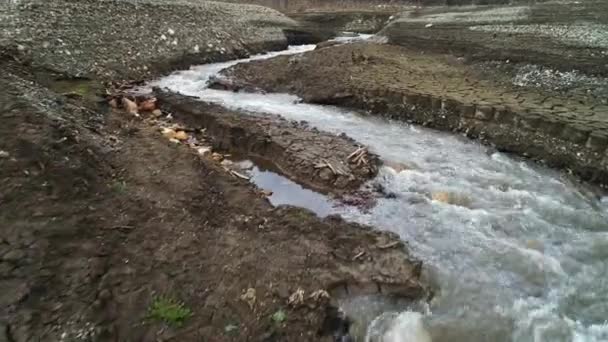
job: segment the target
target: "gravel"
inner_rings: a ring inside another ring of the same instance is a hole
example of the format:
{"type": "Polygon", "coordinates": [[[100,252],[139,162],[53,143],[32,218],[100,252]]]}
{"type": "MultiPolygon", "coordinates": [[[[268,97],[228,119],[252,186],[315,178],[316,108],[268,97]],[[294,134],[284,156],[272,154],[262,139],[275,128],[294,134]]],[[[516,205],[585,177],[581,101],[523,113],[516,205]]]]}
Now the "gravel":
{"type": "Polygon", "coordinates": [[[272,47],[278,48],[287,44],[282,28],[294,25],[293,21],[277,11],[262,6],[191,0],[149,0],[113,1],[109,0],[49,1],[45,0],[23,1],[11,4],[0,2],[0,49],[16,51],[20,59],[29,60],[34,64],[70,76],[95,76],[104,78],[131,77],[144,77],[152,73],[153,65],[179,59],[186,54],[202,60],[207,55],[225,55],[257,52],[272,47]]]}
{"type": "MultiPolygon", "coordinates": [[[[474,26],[470,27],[471,30],[478,31],[519,34],[540,35],[554,39],[566,44],[575,46],[586,47],[603,48],[608,49],[608,25],[588,22],[567,24],[531,24],[519,25],[515,24],[503,25],[496,25],[474,26]]],[[[608,57],[608,50],[606,54],[608,57]]]]}
{"type": "Polygon", "coordinates": [[[403,17],[397,19],[398,21],[409,22],[434,23],[471,23],[494,22],[508,22],[527,19],[530,13],[530,8],[527,6],[519,6],[496,8],[487,8],[471,6],[456,8],[449,12],[425,14],[420,16],[413,16],[412,11],[403,17]],[[469,10],[462,10],[464,9],[471,9],[469,10]]]}

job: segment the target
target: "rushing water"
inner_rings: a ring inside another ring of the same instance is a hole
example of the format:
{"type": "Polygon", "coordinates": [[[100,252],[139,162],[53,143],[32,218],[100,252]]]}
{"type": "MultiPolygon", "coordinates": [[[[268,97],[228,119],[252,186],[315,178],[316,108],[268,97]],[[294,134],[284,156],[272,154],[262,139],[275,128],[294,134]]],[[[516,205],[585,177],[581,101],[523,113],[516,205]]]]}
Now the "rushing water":
{"type": "MultiPolygon", "coordinates": [[[[173,74],[156,83],[161,86],[228,107],[276,114],[292,120],[304,120],[327,131],[347,134],[370,148],[384,159],[405,164],[409,167],[401,173],[384,166],[375,180],[398,195],[394,199],[381,199],[371,211],[363,213],[353,208],[336,207],[332,210],[348,219],[397,233],[408,242],[412,252],[427,264],[430,276],[442,288],[426,312],[385,313],[372,322],[367,340],[391,342],[426,341],[472,342],[477,341],[608,341],[608,201],[572,183],[557,172],[499,153],[455,135],[373,117],[340,108],[299,103],[297,97],[285,94],[249,94],[207,89],[206,82],[210,76],[231,65],[251,59],[237,61],[200,66],[173,74]],[[466,205],[460,206],[432,200],[432,193],[447,193],[466,199],[466,205]]],[[[315,46],[298,46],[282,52],[251,58],[255,59],[307,51],[315,46]]]]}

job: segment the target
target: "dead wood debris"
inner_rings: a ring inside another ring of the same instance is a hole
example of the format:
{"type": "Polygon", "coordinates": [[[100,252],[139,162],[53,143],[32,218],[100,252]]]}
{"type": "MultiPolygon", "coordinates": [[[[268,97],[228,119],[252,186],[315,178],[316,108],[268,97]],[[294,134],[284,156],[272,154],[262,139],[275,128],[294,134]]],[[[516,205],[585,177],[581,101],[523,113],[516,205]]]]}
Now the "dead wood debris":
{"type": "Polygon", "coordinates": [[[348,161],[354,163],[358,166],[363,165],[368,165],[368,153],[367,149],[363,147],[358,147],[354,152],[350,154],[347,158],[348,161]]]}

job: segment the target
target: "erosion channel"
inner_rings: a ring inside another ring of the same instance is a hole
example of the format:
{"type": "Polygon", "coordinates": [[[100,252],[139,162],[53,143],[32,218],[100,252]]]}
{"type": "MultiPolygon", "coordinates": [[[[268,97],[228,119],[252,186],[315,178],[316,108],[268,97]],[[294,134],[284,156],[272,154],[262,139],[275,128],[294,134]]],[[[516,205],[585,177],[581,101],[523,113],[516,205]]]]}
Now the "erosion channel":
{"type": "Polygon", "coordinates": [[[338,135],[344,133],[377,154],[384,163],[377,175],[362,187],[378,189],[384,194],[369,208],[347,205],[318,193],[313,195],[301,193],[298,186],[286,185],[280,176],[272,173],[268,176],[256,168],[246,172],[260,187],[273,191],[277,204],[292,204],[309,208],[321,215],[336,214],[346,219],[398,234],[415,256],[424,262],[424,274],[437,289],[431,302],[399,304],[386,302],[386,298],[361,297],[344,300],[341,307],[356,321],[351,331],[359,341],[608,341],[608,283],[605,276],[608,271],[608,198],[561,172],[500,152],[459,135],[369,115],[364,112],[332,106],[303,103],[297,96],[288,94],[208,89],[208,81],[222,70],[239,63],[289,54],[295,59],[313,49],[315,45],[303,45],[246,59],[198,66],[174,73],[150,84],[248,115],[270,114],[291,121],[304,121],[322,131],[338,135]]]}

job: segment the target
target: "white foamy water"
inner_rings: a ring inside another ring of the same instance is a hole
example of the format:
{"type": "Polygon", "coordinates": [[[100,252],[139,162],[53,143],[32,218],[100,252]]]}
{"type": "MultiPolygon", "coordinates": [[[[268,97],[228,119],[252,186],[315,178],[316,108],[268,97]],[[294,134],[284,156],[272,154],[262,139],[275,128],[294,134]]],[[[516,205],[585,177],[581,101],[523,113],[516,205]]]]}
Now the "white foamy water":
{"type": "MultiPolygon", "coordinates": [[[[157,85],[230,108],[277,114],[292,120],[305,120],[322,130],[347,134],[363,144],[386,160],[405,164],[409,168],[399,173],[385,166],[374,181],[397,195],[395,199],[381,199],[376,207],[366,214],[349,207],[332,209],[347,219],[367,224],[399,234],[415,255],[425,262],[430,276],[441,288],[424,316],[406,311],[401,315],[393,313],[382,319],[384,330],[377,332],[378,320],[369,327],[376,341],[447,341],[451,342],[500,341],[540,342],[545,341],[608,341],[608,201],[572,183],[555,172],[488,149],[459,136],[368,116],[340,108],[299,103],[298,97],[285,94],[248,94],[206,89],[206,82],[210,76],[235,63],[277,55],[273,53],[241,61],[206,65],[179,72],[158,81],[157,85]],[[431,194],[445,192],[465,200],[462,206],[431,200],[431,194]],[[420,339],[410,339],[413,330],[419,332],[420,339]]],[[[301,46],[280,53],[285,54],[303,52],[315,46],[301,46]]]]}

